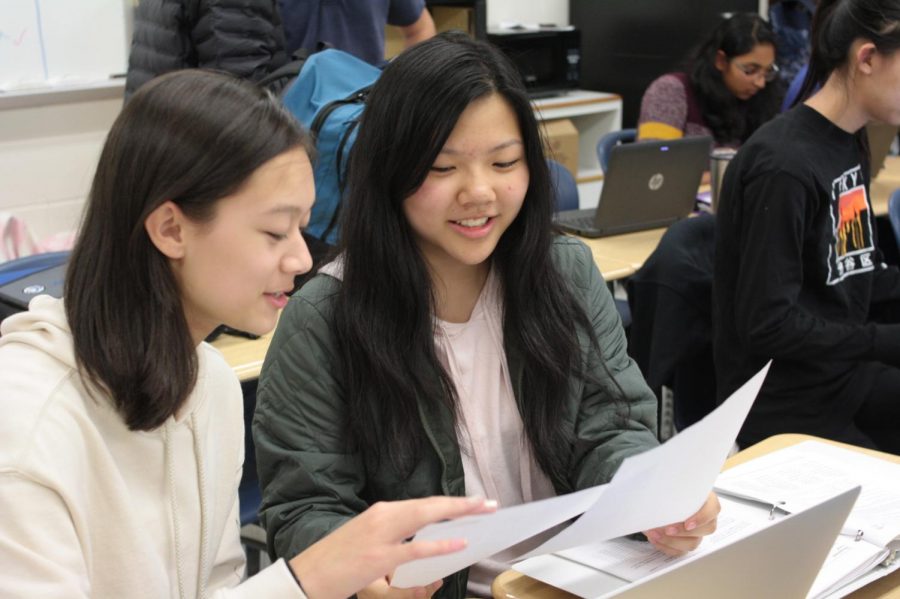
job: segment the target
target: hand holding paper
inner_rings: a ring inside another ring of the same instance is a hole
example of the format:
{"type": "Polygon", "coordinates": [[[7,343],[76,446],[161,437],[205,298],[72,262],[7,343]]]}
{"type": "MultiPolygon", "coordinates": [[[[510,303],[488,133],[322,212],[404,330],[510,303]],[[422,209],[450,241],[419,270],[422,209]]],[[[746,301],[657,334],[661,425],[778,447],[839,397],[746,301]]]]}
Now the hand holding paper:
{"type": "Polygon", "coordinates": [[[700,544],[704,537],[714,532],[717,527],[717,519],[721,509],[718,497],[711,491],[706,501],[698,512],[690,516],[683,522],[675,523],[644,532],[650,542],[656,549],[669,556],[680,556],[696,549],[700,544]]]}
{"type": "Polygon", "coordinates": [[[602,485],[567,495],[503,509],[494,514],[461,519],[428,526],[417,535],[416,539],[468,538],[468,548],[452,555],[429,558],[405,564],[396,571],[391,585],[401,588],[424,585],[457,571],[556,525],[583,514],[576,522],[524,557],[557,551],[683,521],[697,512],[704,503],[768,371],[769,363],[763,369],[706,418],[680,433],[663,445],[626,459],[608,485],[602,485]]]}

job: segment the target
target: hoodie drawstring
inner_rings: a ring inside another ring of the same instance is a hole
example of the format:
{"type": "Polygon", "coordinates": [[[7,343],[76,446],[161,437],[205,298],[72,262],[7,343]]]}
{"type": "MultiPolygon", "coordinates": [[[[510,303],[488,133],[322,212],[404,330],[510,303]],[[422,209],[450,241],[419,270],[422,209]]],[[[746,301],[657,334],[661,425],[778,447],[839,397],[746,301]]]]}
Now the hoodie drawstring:
{"type": "MultiPolygon", "coordinates": [[[[190,423],[197,466],[199,492],[201,529],[199,570],[197,580],[196,598],[205,599],[207,595],[208,555],[209,551],[206,476],[206,470],[195,413],[190,415],[190,423]]],[[[170,506],[172,517],[174,552],[179,599],[186,599],[183,566],[183,561],[180,526],[179,522],[174,460],[172,444],[170,440],[170,422],[166,422],[163,428],[167,476],[170,489],[170,506]]]]}
{"type": "Polygon", "coordinates": [[[170,491],[169,495],[170,499],[170,507],[172,515],[173,534],[176,574],[179,596],[180,599],[186,599],[184,589],[180,535],[180,530],[177,506],[174,461],[172,453],[172,448],[169,437],[170,422],[166,421],[163,431],[164,435],[165,457],[166,466],[170,491]]]}
{"type": "Polygon", "coordinates": [[[193,433],[193,440],[198,472],[201,530],[200,557],[197,596],[201,599],[206,599],[207,593],[208,558],[208,526],[206,473],[204,457],[200,441],[200,437],[195,413],[191,413],[191,426],[193,433]]]}

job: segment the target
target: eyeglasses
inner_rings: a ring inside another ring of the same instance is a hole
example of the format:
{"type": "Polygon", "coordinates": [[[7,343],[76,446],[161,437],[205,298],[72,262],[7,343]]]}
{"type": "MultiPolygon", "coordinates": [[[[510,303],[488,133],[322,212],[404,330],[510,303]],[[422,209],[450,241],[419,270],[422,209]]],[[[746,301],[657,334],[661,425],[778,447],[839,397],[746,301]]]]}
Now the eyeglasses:
{"type": "Polygon", "coordinates": [[[761,65],[755,64],[744,64],[736,61],[732,61],[735,66],[747,77],[754,78],[762,76],[766,82],[771,82],[775,80],[778,75],[779,69],[775,63],[771,65],[765,70],[761,65]]]}

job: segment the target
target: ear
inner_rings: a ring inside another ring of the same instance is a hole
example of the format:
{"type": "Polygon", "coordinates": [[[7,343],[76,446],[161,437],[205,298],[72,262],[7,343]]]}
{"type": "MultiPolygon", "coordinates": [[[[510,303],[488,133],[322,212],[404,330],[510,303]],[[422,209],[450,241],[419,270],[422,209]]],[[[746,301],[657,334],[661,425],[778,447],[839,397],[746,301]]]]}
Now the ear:
{"type": "Polygon", "coordinates": [[[187,220],[180,208],[172,200],[167,200],[151,212],[144,221],[144,227],[152,242],[161,253],[171,259],[181,259],[185,253],[185,227],[187,220]]]}
{"type": "Polygon", "coordinates": [[[862,42],[856,49],[854,56],[860,72],[868,75],[872,74],[875,60],[877,56],[877,50],[874,44],[870,42],[862,42]]]}
{"type": "Polygon", "coordinates": [[[729,63],[728,57],[726,55],[723,50],[717,50],[714,65],[716,69],[723,73],[727,70],[729,63]]]}

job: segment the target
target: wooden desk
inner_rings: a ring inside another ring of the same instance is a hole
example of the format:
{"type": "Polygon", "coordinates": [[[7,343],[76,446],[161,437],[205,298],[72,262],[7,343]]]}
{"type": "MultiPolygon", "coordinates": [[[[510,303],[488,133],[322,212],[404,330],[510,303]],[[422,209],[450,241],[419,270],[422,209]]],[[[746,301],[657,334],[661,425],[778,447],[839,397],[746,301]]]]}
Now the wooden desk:
{"type": "Polygon", "coordinates": [[[595,239],[579,238],[591,249],[594,259],[606,280],[613,280],[629,276],[638,270],[656,248],[666,229],[661,228],[595,239]]]}
{"type": "Polygon", "coordinates": [[[272,332],[253,340],[226,334],[221,335],[213,341],[212,345],[221,352],[238,377],[241,382],[255,379],[259,377],[260,371],[273,334],[272,332]]]}
{"type": "Polygon", "coordinates": [[[870,184],[870,189],[871,199],[874,215],[879,216],[886,215],[888,211],[888,200],[892,192],[900,187],[900,156],[886,156],[884,167],[870,184]]]}
{"type": "MultiPolygon", "coordinates": [[[[509,569],[497,577],[491,587],[494,599],[578,599],[576,596],[509,569]]],[[[784,434],[771,437],[738,453],[727,460],[723,469],[727,469],[778,449],[790,446],[807,440],[814,439],[851,449],[900,464],[900,457],[889,454],[805,435],[795,434],[784,434]]],[[[900,599],[900,571],[896,571],[848,595],[849,599],[900,599]]]]}

